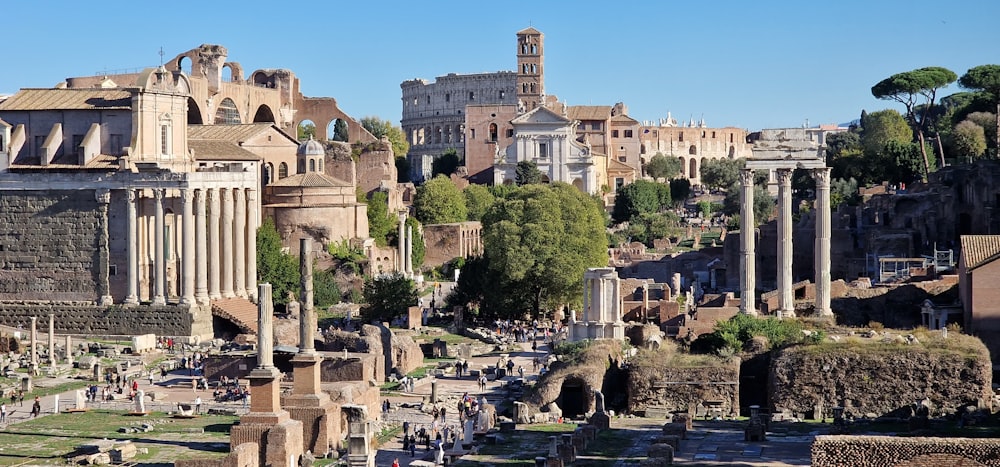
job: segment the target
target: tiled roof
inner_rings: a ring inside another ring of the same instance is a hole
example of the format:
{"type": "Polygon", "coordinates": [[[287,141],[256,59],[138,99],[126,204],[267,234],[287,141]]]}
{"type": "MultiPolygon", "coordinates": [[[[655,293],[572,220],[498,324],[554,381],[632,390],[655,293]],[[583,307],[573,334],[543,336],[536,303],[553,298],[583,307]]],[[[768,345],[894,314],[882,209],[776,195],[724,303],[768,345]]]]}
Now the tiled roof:
{"type": "Polygon", "coordinates": [[[607,168],[608,172],[634,172],[635,170],[633,167],[626,164],[613,158],[610,160],[607,168]]]}
{"type": "Polygon", "coordinates": [[[273,123],[265,122],[259,123],[239,124],[231,125],[227,124],[213,125],[188,125],[188,139],[213,140],[222,140],[237,143],[243,142],[261,133],[268,131],[273,128],[287,138],[291,142],[298,144],[296,140],[282,131],[276,128],[273,123]]]}
{"type": "Polygon", "coordinates": [[[961,249],[961,254],[967,271],[978,267],[993,261],[1000,257],[1000,235],[963,235],[960,237],[961,249]]]}
{"type": "Polygon", "coordinates": [[[616,115],[611,117],[611,121],[617,123],[625,123],[636,124],[640,122],[626,115],[619,114],[621,115],[616,115]]]}
{"type": "Polygon", "coordinates": [[[611,116],[612,106],[568,106],[567,113],[568,118],[576,120],[606,120],[611,116]]]}
{"type": "Polygon", "coordinates": [[[261,157],[241,147],[237,143],[218,140],[192,140],[187,141],[189,148],[194,150],[195,160],[215,160],[238,161],[260,161],[261,157]]]}
{"type": "Polygon", "coordinates": [[[10,169],[15,171],[20,170],[65,170],[69,169],[84,170],[90,169],[101,170],[118,170],[118,157],[111,155],[96,155],[86,164],[82,166],[74,163],[68,163],[70,159],[66,157],[61,158],[53,163],[44,166],[38,165],[38,156],[28,159],[23,162],[33,162],[29,164],[19,163],[10,165],[10,169]]]}
{"type": "Polygon", "coordinates": [[[529,26],[529,27],[517,32],[517,34],[541,34],[541,32],[534,28],[529,26]]]}
{"type": "Polygon", "coordinates": [[[305,188],[326,187],[339,187],[350,186],[350,184],[325,174],[317,172],[308,172],[308,173],[292,175],[273,182],[268,186],[283,187],[301,187],[305,188]]]}
{"type": "Polygon", "coordinates": [[[23,89],[14,95],[0,103],[0,111],[58,110],[126,109],[131,109],[131,94],[128,90],[116,89],[91,89],[23,89]]]}

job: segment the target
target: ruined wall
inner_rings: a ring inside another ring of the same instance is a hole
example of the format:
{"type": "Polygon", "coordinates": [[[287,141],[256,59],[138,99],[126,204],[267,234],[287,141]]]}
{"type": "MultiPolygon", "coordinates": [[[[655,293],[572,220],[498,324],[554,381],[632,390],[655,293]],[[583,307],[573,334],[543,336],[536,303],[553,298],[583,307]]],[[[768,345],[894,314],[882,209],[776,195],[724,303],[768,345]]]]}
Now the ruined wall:
{"type": "Polygon", "coordinates": [[[993,439],[907,437],[869,436],[825,436],[817,436],[812,446],[811,466],[816,467],[838,467],[842,466],[863,467],[929,467],[952,466],[1000,466],[1000,440],[993,439]]]}
{"type": "Polygon", "coordinates": [[[933,406],[931,415],[950,414],[966,405],[992,407],[992,372],[988,350],[978,338],[951,333],[947,339],[924,334],[919,344],[882,343],[882,337],[873,342],[829,343],[813,346],[795,346],[778,351],[773,355],[768,382],[768,391],[771,403],[776,412],[785,411],[796,413],[810,413],[818,403],[826,407],[844,406],[850,414],[858,417],[868,415],[880,416],[927,398],[933,406]]]}
{"type": "Polygon", "coordinates": [[[707,401],[720,401],[723,413],[739,413],[739,385],[740,369],[739,362],[721,362],[716,366],[679,366],[667,367],[642,365],[634,360],[628,374],[628,390],[627,405],[630,413],[643,412],[651,407],[664,408],[669,411],[678,410],[687,410],[707,401]]]}
{"type": "Polygon", "coordinates": [[[481,238],[482,224],[476,221],[458,223],[425,225],[422,232],[426,248],[424,261],[423,265],[429,267],[437,267],[457,257],[468,257],[482,254],[483,247],[481,238]]]}
{"type": "Polygon", "coordinates": [[[49,314],[55,314],[55,331],[60,334],[65,333],[85,335],[135,335],[151,333],[157,335],[180,336],[192,336],[193,315],[188,308],[173,305],[124,307],[118,305],[102,306],[79,304],[0,304],[0,325],[30,329],[30,317],[39,317],[39,329],[49,314]]]}
{"type": "Polygon", "coordinates": [[[326,382],[351,381],[358,381],[367,382],[376,378],[376,369],[381,363],[380,359],[375,356],[367,354],[358,354],[356,353],[345,358],[341,356],[325,356],[321,364],[321,381],[326,382]]]}
{"type": "Polygon", "coordinates": [[[855,326],[866,326],[871,321],[876,321],[892,328],[911,328],[921,325],[921,304],[927,299],[940,304],[951,303],[958,299],[958,288],[954,281],[949,279],[888,286],[884,287],[860,288],[848,287],[842,296],[832,295],[831,308],[837,316],[840,324],[855,326]]]}
{"type": "Polygon", "coordinates": [[[107,261],[106,244],[102,245],[102,232],[107,233],[107,222],[92,191],[39,191],[9,192],[0,194],[0,300],[31,300],[96,301],[99,297],[99,281],[98,272],[100,259],[107,261]]]}

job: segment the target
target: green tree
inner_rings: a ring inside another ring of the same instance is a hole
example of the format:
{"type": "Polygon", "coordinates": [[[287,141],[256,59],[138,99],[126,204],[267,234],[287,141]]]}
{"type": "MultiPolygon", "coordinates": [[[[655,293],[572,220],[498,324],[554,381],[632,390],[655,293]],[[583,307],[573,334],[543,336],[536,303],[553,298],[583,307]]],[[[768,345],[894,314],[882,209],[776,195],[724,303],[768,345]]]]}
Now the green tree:
{"type": "Polygon", "coordinates": [[[669,157],[657,152],[649,161],[645,166],[645,171],[647,175],[656,179],[663,178],[669,180],[674,178],[680,174],[682,169],[680,159],[676,157],[669,157]]]}
{"type": "Polygon", "coordinates": [[[985,137],[988,144],[993,143],[996,137],[996,128],[994,123],[996,119],[996,115],[991,112],[986,112],[978,111],[976,112],[972,112],[967,115],[965,120],[971,121],[983,128],[985,137]]]}
{"type": "Polygon", "coordinates": [[[432,165],[432,176],[442,175],[449,176],[455,173],[460,164],[460,160],[456,149],[452,148],[447,148],[443,154],[433,160],[432,165]]]}
{"type": "Polygon", "coordinates": [[[992,64],[976,66],[970,69],[959,79],[959,85],[967,89],[972,89],[979,90],[987,94],[995,105],[996,128],[995,135],[995,146],[1000,152],[1000,65],[992,64]]]}
{"type": "Polygon", "coordinates": [[[654,213],[669,205],[669,188],[663,184],[646,180],[637,180],[619,190],[615,197],[615,204],[613,209],[612,218],[615,223],[621,223],[641,214],[654,213]],[[664,203],[664,193],[666,198],[664,203]]]}
{"type": "Polygon", "coordinates": [[[873,155],[878,153],[890,142],[905,144],[913,142],[913,131],[902,116],[894,109],[886,109],[868,114],[861,123],[862,127],[860,140],[865,155],[873,155]]]}
{"type": "Polygon", "coordinates": [[[316,130],[314,124],[310,122],[311,123],[300,123],[297,129],[297,136],[299,141],[305,141],[315,137],[316,130]]]}
{"type": "Polygon", "coordinates": [[[501,288],[505,293],[504,303],[491,305],[507,307],[504,312],[513,316],[530,311],[537,316],[543,307],[551,308],[559,305],[580,303],[579,283],[586,268],[606,266],[607,262],[607,242],[602,208],[596,199],[565,183],[554,183],[550,185],[531,185],[522,187],[505,199],[498,200],[483,217],[483,233],[484,253],[488,258],[492,282],[491,287],[501,288]]]}
{"type": "Polygon", "coordinates": [[[515,170],[515,183],[519,186],[542,183],[543,177],[542,172],[538,169],[537,164],[533,161],[524,160],[518,163],[515,170]]]}
{"type": "Polygon", "coordinates": [[[361,309],[361,314],[363,321],[368,322],[376,321],[387,322],[407,312],[409,307],[418,305],[418,294],[414,282],[401,274],[397,273],[392,275],[384,275],[366,280],[363,292],[365,304],[361,309]]]}
{"type": "Polygon", "coordinates": [[[831,207],[835,208],[840,205],[845,203],[849,205],[857,205],[860,201],[860,195],[858,191],[858,182],[853,178],[848,179],[831,179],[831,207]]]}
{"type": "MultiPolygon", "coordinates": [[[[768,221],[774,210],[775,202],[768,191],[765,184],[754,183],[754,219],[756,226],[768,221]]],[[[732,218],[739,219],[740,215],[742,191],[739,183],[735,183],[728,188],[723,204],[723,213],[732,218]]]]}
{"type": "Polygon", "coordinates": [[[700,177],[703,185],[715,189],[720,189],[732,186],[738,179],[740,170],[745,166],[745,160],[741,158],[737,159],[712,159],[703,161],[700,170],[700,177]]]}
{"type": "Polygon", "coordinates": [[[369,235],[375,240],[377,245],[383,247],[387,246],[389,234],[393,231],[398,223],[398,219],[395,215],[388,212],[388,194],[379,190],[372,193],[368,203],[367,214],[369,226],[369,235]]]}
{"type": "Polygon", "coordinates": [[[671,201],[674,206],[679,206],[683,204],[686,199],[690,196],[691,188],[690,180],[686,178],[676,178],[669,181],[669,186],[671,201]]]}
{"type": "Polygon", "coordinates": [[[916,143],[909,142],[889,141],[877,154],[878,165],[883,168],[884,180],[894,184],[902,182],[907,183],[920,179],[925,165],[921,162],[929,162],[931,171],[935,169],[934,160],[922,161],[922,154],[916,143]]]}
{"type": "Polygon", "coordinates": [[[467,215],[467,219],[471,221],[477,221],[481,220],[483,216],[492,205],[496,199],[486,186],[475,184],[471,184],[463,190],[466,199],[467,215]]]}
{"type": "Polygon", "coordinates": [[[928,118],[928,112],[933,108],[938,89],[943,88],[956,81],[958,77],[954,72],[942,67],[927,67],[895,74],[881,81],[872,87],[871,91],[874,97],[881,99],[898,101],[906,107],[906,116],[918,138],[919,146],[924,163],[924,178],[928,177],[931,170],[929,159],[926,153],[924,133],[928,118]],[[915,108],[921,95],[924,99],[923,111],[919,116],[915,108]]]}
{"type": "Polygon", "coordinates": [[[443,175],[439,175],[417,188],[414,200],[415,215],[423,224],[440,224],[466,221],[467,211],[465,197],[462,193],[449,178],[443,175]]]}
{"type": "Polygon", "coordinates": [[[970,120],[964,120],[955,127],[952,138],[953,138],[952,146],[956,153],[957,157],[973,159],[980,157],[986,150],[986,138],[984,128],[970,120]]]}
{"type": "Polygon", "coordinates": [[[426,248],[423,236],[420,222],[416,219],[412,217],[407,217],[405,225],[412,229],[412,253],[411,260],[414,268],[420,268],[423,264],[425,256],[426,248]]]}
{"type": "Polygon", "coordinates": [[[317,269],[314,263],[313,286],[314,291],[313,298],[314,306],[324,309],[341,301],[342,294],[335,280],[333,272],[327,270],[317,269]]]}
{"type": "Polygon", "coordinates": [[[349,136],[348,127],[346,121],[339,118],[335,120],[333,136],[332,141],[349,142],[349,136]]]}
{"type": "Polygon", "coordinates": [[[291,255],[284,253],[281,238],[272,219],[266,218],[257,231],[257,266],[259,282],[272,284],[272,299],[274,304],[283,305],[287,303],[288,292],[297,292],[300,280],[298,259],[291,255]]]}
{"type": "Polygon", "coordinates": [[[378,140],[385,136],[390,142],[395,156],[404,156],[408,153],[409,145],[403,132],[400,128],[395,126],[388,120],[383,120],[375,116],[366,116],[361,119],[360,124],[364,128],[378,140]]]}

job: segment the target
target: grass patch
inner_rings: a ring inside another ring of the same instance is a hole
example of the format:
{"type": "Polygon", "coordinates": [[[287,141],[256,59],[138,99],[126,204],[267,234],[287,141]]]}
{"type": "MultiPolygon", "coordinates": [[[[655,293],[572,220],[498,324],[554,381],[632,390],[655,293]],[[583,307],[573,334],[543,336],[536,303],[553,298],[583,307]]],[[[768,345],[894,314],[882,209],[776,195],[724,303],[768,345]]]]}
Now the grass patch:
{"type": "Polygon", "coordinates": [[[87,381],[73,381],[71,382],[63,383],[50,387],[46,387],[36,386],[32,392],[25,395],[25,399],[27,400],[36,396],[43,397],[84,388],[88,387],[92,383],[87,381]]]}

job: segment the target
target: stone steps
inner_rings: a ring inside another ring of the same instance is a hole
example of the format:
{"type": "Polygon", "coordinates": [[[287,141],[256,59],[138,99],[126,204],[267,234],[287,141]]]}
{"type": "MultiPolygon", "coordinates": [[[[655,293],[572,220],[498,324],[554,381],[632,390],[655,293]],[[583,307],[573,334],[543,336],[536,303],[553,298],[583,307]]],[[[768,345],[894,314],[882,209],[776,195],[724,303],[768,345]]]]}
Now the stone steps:
{"type": "Polygon", "coordinates": [[[248,299],[236,297],[213,300],[211,302],[212,315],[231,321],[244,332],[250,334],[256,334],[257,328],[257,305],[248,299]]]}

